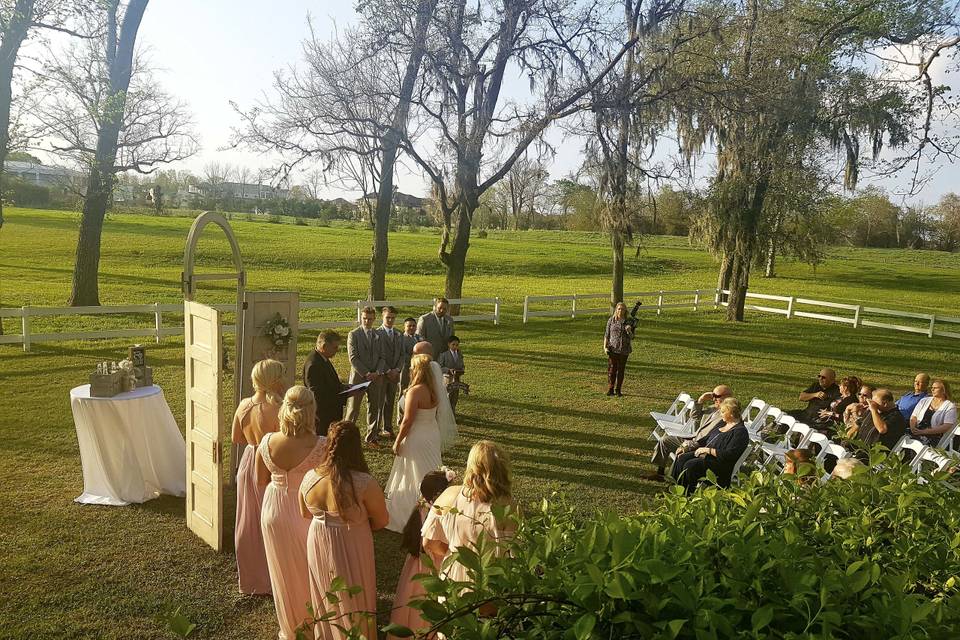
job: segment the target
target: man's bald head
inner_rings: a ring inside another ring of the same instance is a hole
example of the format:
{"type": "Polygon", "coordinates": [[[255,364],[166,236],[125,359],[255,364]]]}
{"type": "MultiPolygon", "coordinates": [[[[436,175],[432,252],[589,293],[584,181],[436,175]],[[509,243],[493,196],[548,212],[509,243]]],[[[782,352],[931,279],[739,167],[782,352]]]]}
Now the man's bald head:
{"type": "Polygon", "coordinates": [[[421,341],[416,344],[413,349],[413,355],[427,355],[433,358],[433,351],[432,344],[427,341],[421,341]]]}
{"type": "Polygon", "coordinates": [[[713,389],[713,393],[714,397],[718,397],[722,399],[728,397],[732,396],[732,389],[728,385],[722,384],[717,386],[713,389]]]}

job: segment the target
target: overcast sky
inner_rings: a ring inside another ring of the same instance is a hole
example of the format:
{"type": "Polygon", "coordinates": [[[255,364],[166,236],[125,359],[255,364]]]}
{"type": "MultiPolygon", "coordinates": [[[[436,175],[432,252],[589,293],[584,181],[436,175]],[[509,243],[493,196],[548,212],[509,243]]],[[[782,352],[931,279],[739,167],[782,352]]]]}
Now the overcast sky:
{"type": "MultiPolygon", "coordinates": [[[[253,169],[271,165],[270,158],[247,152],[222,149],[228,144],[232,127],[239,122],[229,103],[232,99],[242,106],[249,106],[270,90],[273,71],[299,62],[302,54],[301,43],[308,34],[306,15],[311,14],[319,38],[330,36],[337,25],[343,27],[355,19],[352,0],[278,0],[270,4],[257,0],[156,0],[149,4],[140,30],[139,45],[147,50],[154,65],[162,69],[161,81],[169,91],[185,100],[191,108],[202,148],[198,155],[177,167],[201,174],[204,165],[213,160],[245,165],[253,169]]],[[[560,132],[551,132],[549,138],[559,150],[550,168],[554,178],[563,177],[579,165],[580,142],[574,140],[563,140],[560,132]]],[[[915,202],[934,203],[944,192],[960,190],[960,166],[944,165],[915,202]]],[[[400,190],[417,195],[428,193],[426,182],[416,173],[404,172],[399,178],[400,190]]],[[[939,80],[950,82],[955,90],[960,90],[960,81],[954,76],[945,76],[942,63],[935,69],[939,80]]],[[[879,183],[892,192],[903,187],[904,180],[885,180],[879,183]]],[[[331,186],[327,196],[355,195],[331,186]]],[[[706,175],[710,165],[708,160],[700,169],[706,175]]],[[[671,149],[663,144],[664,154],[671,149]]]]}

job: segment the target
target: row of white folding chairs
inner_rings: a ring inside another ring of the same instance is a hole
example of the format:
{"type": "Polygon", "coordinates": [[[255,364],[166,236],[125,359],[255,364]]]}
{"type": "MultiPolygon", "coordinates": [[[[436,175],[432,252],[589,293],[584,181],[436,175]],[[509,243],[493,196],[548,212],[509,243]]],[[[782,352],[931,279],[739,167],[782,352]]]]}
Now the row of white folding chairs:
{"type": "MultiPolygon", "coordinates": [[[[911,469],[918,474],[925,471],[925,463],[930,463],[933,472],[943,471],[951,462],[953,452],[948,450],[938,451],[939,447],[927,445],[905,434],[897,443],[890,452],[894,454],[901,454],[906,450],[914,451],[914,456],[910,463],[911,469]]],[[[921,477],[920,482],[926,482],[921,477]]]]}
{"type": "MultiPolygon", "coordinates": [[[[695,401],[692,396],[687,393],[680,393],[665,412],[649,412],[656,425],[650,435],[651,439],[659,440],[665,435],[671,435],[679,437],[691,437],[696,433],[697,427],[696,422],[692,415],[695,401]]],[[[758,434],[765,424],[771,417],[775,419],[781,415],[782,411],[757,398],[753,398],[742,410],[742,417],[744,422],[751,434],[758,434]]]]}

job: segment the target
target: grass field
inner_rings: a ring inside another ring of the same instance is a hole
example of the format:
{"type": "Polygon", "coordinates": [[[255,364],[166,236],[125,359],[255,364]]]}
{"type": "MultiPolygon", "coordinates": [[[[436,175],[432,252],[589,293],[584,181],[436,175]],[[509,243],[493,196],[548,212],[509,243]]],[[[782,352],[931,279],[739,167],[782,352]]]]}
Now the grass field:
{"type": "MultiPolygon", "coordinates": [[[[526,503],[560,490],[583,512],[600,508],[632,513],[653,503],[660,488],[637,477],[649,469],[649,410],[662,410],[680,390],[701,390],[724,380],[745,400],[758,395],[783,407],[795,407],[797,391],[824,365],[903,391],[918,369],[956,380],[960,365],[960,342],[748,313],[748,323],[728,325],[717,312],[644,314],[623,400],[604,397],[604,359],[600,350],[603,317],[539,320],[523,326],[519,316],[523,295],[606,291],[608,249],[602,237],[591,234],[500,232],[472,242],[464,294],[504,298],[504,323],[463,325],[460,329],[473,394],[460,402],[462,440],[444,460],[461,469],[470,443],[483,436],[501,442],[513,456],[517,496],[526,503]]],[[[199,626],[199,638],[267,638],[276,631],[271,601],[238,596],[232,554],[212,552],[184,528],[183,500],[167,497],[129,508],[83,507],[71,502],[83,486],[67,390],[83,382],[97,360],[116,359],[129,341],[36,344],[28,355],[15,345],[0,347],[0,473],[4,479],[0,502],[0,638],[170,638],[154,617],[174,606],[199,626]]],[[[815,273],[807,266],[785,263],[777,280],[755,279],[753,290],[960,316],[960,254],[837,249],[815,273]]],[[[296,289],[308,300],[365,298],[370,232],[234,221],[252,289],[296,289]]],[[[102,304],[177,302],[187,219],[111,215],[104,230],[101,291],[102,304]]],[[[63,305],[67,299],[78,220],[76,214],[13,209],[0,235],[0,306],[63,305]]],[[[627,288],[636,290],[710,287],[716,278],[712,259],[680,239],[651,238],[628,263],[627,288]]],[[[437,236],[428,233],[391,235],[390,296],[426,298],[442,290],[443,273],[435,258],[437,236]]],[[[148,348],[157,378],[178,421],[183,418],[183,341],[172,338],[148,348]]],[[[376,534],[380,607],[389,607],[402,560],[394,533],[376,534]]],[[[203,265],[226,265],[227,244],[213,233],[200,243],[203,265]]],[[[385,451],[367,456],[381,483],[392,460],[385,451]]],[[[213,289],[206,299],[229,301],[229,290],[213,289]]],[[[51,330],[79,322],[62,318],[46,321],[51,330]]],[[[299,344],[301,363],[314,338],[307,334],[299,344]]],[[[227,521],[233,523],[233,494],[227,494],[227,521]]],[[[342,354],[336,364],[344,377],[348,369],[342,354]]]]}

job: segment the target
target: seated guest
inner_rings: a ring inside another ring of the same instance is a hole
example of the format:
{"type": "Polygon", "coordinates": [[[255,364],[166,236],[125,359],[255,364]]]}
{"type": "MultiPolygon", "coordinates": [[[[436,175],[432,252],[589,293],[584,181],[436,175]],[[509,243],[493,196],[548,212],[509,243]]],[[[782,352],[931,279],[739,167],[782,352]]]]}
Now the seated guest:
{"type": "Polygon", "coordinates": [[[860,430],[859,435],[865,446],[870,447],[877,443],[884,445],[888,449],[892,449],[901,438],[907,433],[908,427],[907,422],[895,403],[893,395],[888,389],[877,388],[869,402],[871,419],[865,422],[864,428],[860,430]]]}
{"type": "Polygon", "coordinates": [[[916,406],[921,400],[929,395],[927,391],[930,381],[930,376],[922,372],[916,375],[914,381],[914,392],[903,395],[896,403],[904,418],[908,420],[911,417],[916,406]]]}
{"type": "Polygon", "coordinates": [[[858,401],[857,395],[862,384],[860,379],[855,376],[846,376],[839,382],[840,398],[832,402],[829,408],[819,411],[819,417],[824,420],[835,423],[843,421],[845,409],[858,401]]]}
{"type": "Polygon", "coordinates": [[[723,424],[723,419],[718,409],[722,401],[732,395],[732,391],[729,386],[721,384],[717,386],[710,392],[703,393],[696,401],[690,415],[696,422],[698,426],[697,432],[690,438],[685,439],[675,436],[665,434],[655,446],[651,462],[657,465],[657,472],[640,476],[646,480],[663,481],[666,466],[670,461],[670,454],[675,451],[677,456],[697,447],[696,442],[706,437],[716,428],[723,424]],[[711,408],[707,412],[704,404],[711,403],[711,408]]]}
{"type": "Polygon", "coordinates": [[[730,483],[734,466],[749,445],[749,435],[741,417],[742,408],[740,402],[735,398],[729,397],[722,401],[718,409],[723,419],[723,423],[714,429],[707,437],[697,441],[697,449],[680,454],[673,464],[672,474],[675,480],[684,487],[688,495],[693,493],[700,481],[710,469],[716,475],[718,486],[728,487],[730,483]]]}
{"type": "Polygon", "coordinates": [[[910,432],[911,436],[929,445],[937,445],[943,434],[951,431],[957,424],[957,409],[952,401],[949,385],[943,379],[934,379],[930,386],[931,395],[920,400],[917,404],[910,419],[910,432]]]}
{"type": "Polygon", "coordinates": [[[861,384],[860,388],[857,394],[857,402],[848,405],[844,410],[843,421],[846,428],[846,439],[855,438],[859,430],[865,417],[870,415],[869,408],[869,401],[875,388],[871,385],[865,384],[861,384]]]}
{"type": "Polygon", "coordinates": [[[840,399],[840,390],[836,382],[836,374],[834,370],[829,368],[825,368],[820,371],[815,382],[799,394],[799,401],[808,403],[805,409],[790,411],[789,415],[806,424],[819,430],[829,430],[830,420],[821,417],[820,412],[825,409],[829,409],[833,402],[840,399]]]}

